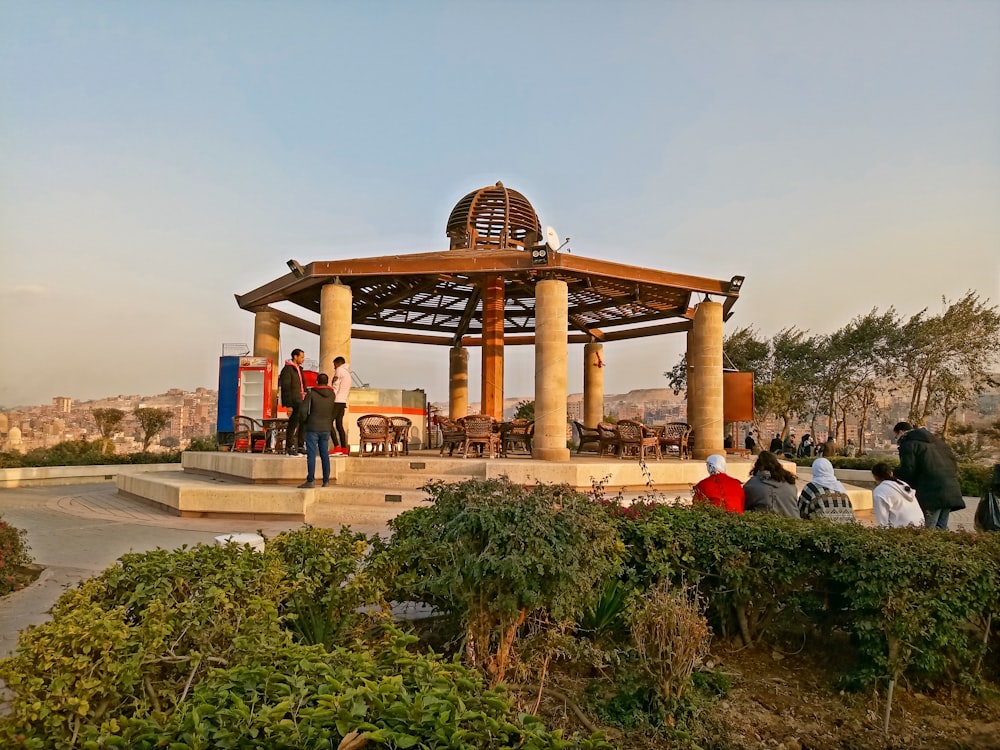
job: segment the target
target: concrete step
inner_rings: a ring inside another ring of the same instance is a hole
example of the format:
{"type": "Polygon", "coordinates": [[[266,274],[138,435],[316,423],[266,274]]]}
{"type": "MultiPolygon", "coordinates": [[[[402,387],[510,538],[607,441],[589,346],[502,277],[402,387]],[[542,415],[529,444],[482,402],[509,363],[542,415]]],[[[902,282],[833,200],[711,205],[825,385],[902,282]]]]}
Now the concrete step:
{"type": "Polygon", "coordinates": [[[351,457],[344,460],[343,468],[336,473],[335,484],[339,487],[408,490],[416,490],[435,478],[447,482],[457,482],[470,479],[485,479],[487,474],[485,463],[481,461],[447,460],[426,461],[418,457],[351,457]]]}
{"type": "Polygon", "coordinates": [[[258,485],[200,475],[187,471],[151,474],[124,474],[116,476],[116,483],[119,493],[146,501],[177,515],[188,517],[219,517],[229,515],[251,518],[302,518],[309,491],[278,484],[258,485]]]}
{"type": "Polygon", "coordinates": [[[391,519],[407,510],[428,505],[426,493],[415,490],[402,490],[391,488],[328,487],[315,490],[314,501],[306,506],[305,521],[316,526],[335,526],[340,525],[363,526],[384,525],[391,519]]]}
{"type": "Polygon", "coordinates": [[[416,489],[402,489],[394,487],[360,487],[332,485],[323,489],[317,484],[313,498],[313,506],[339,505],[389,507],[396,509],[416,507],[426,504],[425,499],[429,497],[427,493],[416,489]]]}

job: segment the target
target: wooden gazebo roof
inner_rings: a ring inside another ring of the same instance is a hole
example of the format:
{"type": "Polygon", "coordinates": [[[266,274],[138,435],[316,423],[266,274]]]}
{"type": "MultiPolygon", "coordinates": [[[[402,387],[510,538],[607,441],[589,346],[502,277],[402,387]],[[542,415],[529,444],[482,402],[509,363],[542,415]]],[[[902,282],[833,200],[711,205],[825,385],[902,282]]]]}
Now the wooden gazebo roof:
{"type": "Polygon", "coordinates": [[[740,291],[743,277],[720,280],[664,272],[549,250],[547,265],[533,265],[531,251],[514,246],[503,249],[466,249],[333,261],[316,261],[304,266],[289,261],[294,270],[250,292],[235,296],[241,309],[276,312],[281,322],[318,335],[319,324],[270,306],[283,300],[319,314],[321,286],[338,281],[353,288],[352,333],[353,338],[444,345],[481,345],[481,291],[486,280],[501,276],[505,285],[504,343],[509,344],[533,344],[535,325],[535,282],[546,277],[567,282],[570,343],[610,341],[689,330],[698,294],[721,298],[727,320],[740,291]]]}

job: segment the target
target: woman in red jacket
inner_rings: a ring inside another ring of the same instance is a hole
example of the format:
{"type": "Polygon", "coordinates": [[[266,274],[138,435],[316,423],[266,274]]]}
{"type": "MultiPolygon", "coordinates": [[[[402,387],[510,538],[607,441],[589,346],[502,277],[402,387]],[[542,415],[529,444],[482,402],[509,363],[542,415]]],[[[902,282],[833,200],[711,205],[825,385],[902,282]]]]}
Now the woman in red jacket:
{"type": "Polygon", "coordinates": [[[706,502],[730,512],[743,514],[744,508],[744,492],[742,484],[736,479],[726,474],[726,461],[723,455],[713,454],[708,457],[706,464],[709,476],[694,485],[693,504],[706,503],[706,502]]]}

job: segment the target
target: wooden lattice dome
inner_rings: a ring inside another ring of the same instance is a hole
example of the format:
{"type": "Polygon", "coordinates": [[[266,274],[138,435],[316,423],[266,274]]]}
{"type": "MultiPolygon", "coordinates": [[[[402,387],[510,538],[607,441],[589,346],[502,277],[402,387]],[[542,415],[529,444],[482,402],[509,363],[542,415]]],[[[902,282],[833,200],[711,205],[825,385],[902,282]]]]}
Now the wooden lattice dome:
{"type": "Polygon", "coordinates": [[[489,250],[524,249],[537,245],[541,237],[541,229],[538,217],[529,201],[520,193],[504,186],[499,180],[495,185],[482,188],[468,194],[458,202],[449,217],[446,230],[451,250],[489,250]]]}

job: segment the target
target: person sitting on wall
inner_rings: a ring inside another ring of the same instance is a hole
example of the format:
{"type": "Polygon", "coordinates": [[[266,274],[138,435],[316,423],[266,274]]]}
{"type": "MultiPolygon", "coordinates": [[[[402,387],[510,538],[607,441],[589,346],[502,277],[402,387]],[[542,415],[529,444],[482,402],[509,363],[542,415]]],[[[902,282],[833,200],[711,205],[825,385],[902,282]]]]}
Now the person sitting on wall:
{"type": "Polygon", "coordinates": [[[870,470],[877,483],[872,491],[874,515],[878,526],[901,527],[909,526],[924,527],[924,514],[917,500],[915,491],[905,482],[894,477],[893,470],[884,462],[878,462],[870,470]]]}
{"type": "Polygon", "coordinates": [[[742,484],[736,479],[726,474],[727,467],[725,457],[719,454],[712,454],[706,461],[706,467],[709,473],[707,477],[696,484],[693,489],[693,504],[708,503],[734,513],[744,513],[744,490],[742,484]]]}
{"type": "Polygon", "coordinates": [[[779,434],[776,433],[770,442],[768,450],[777,455],[781,455],[783,447],[783,442],[779,434]]]}
{"type": "Polygon", "coordinates": [[[812,465],[812,480],[805,485],[799,497],[798,505],[801,518],[806,519],[824,518],[837,523],[854,522],[855,518],[852,503],[844,485],[836,478],[832,463],[826,458],[816,458],[812,465]]]}
{"type": "Polygon", "coordinates": [[[751,477],[743,486],[745,495],[744,508],[746,512],[768,512],[794,518],[800,518],[797,502],[796,476],[782,466],[777,456],[768,451],[762,451],[750,472],[751,477]]]}

